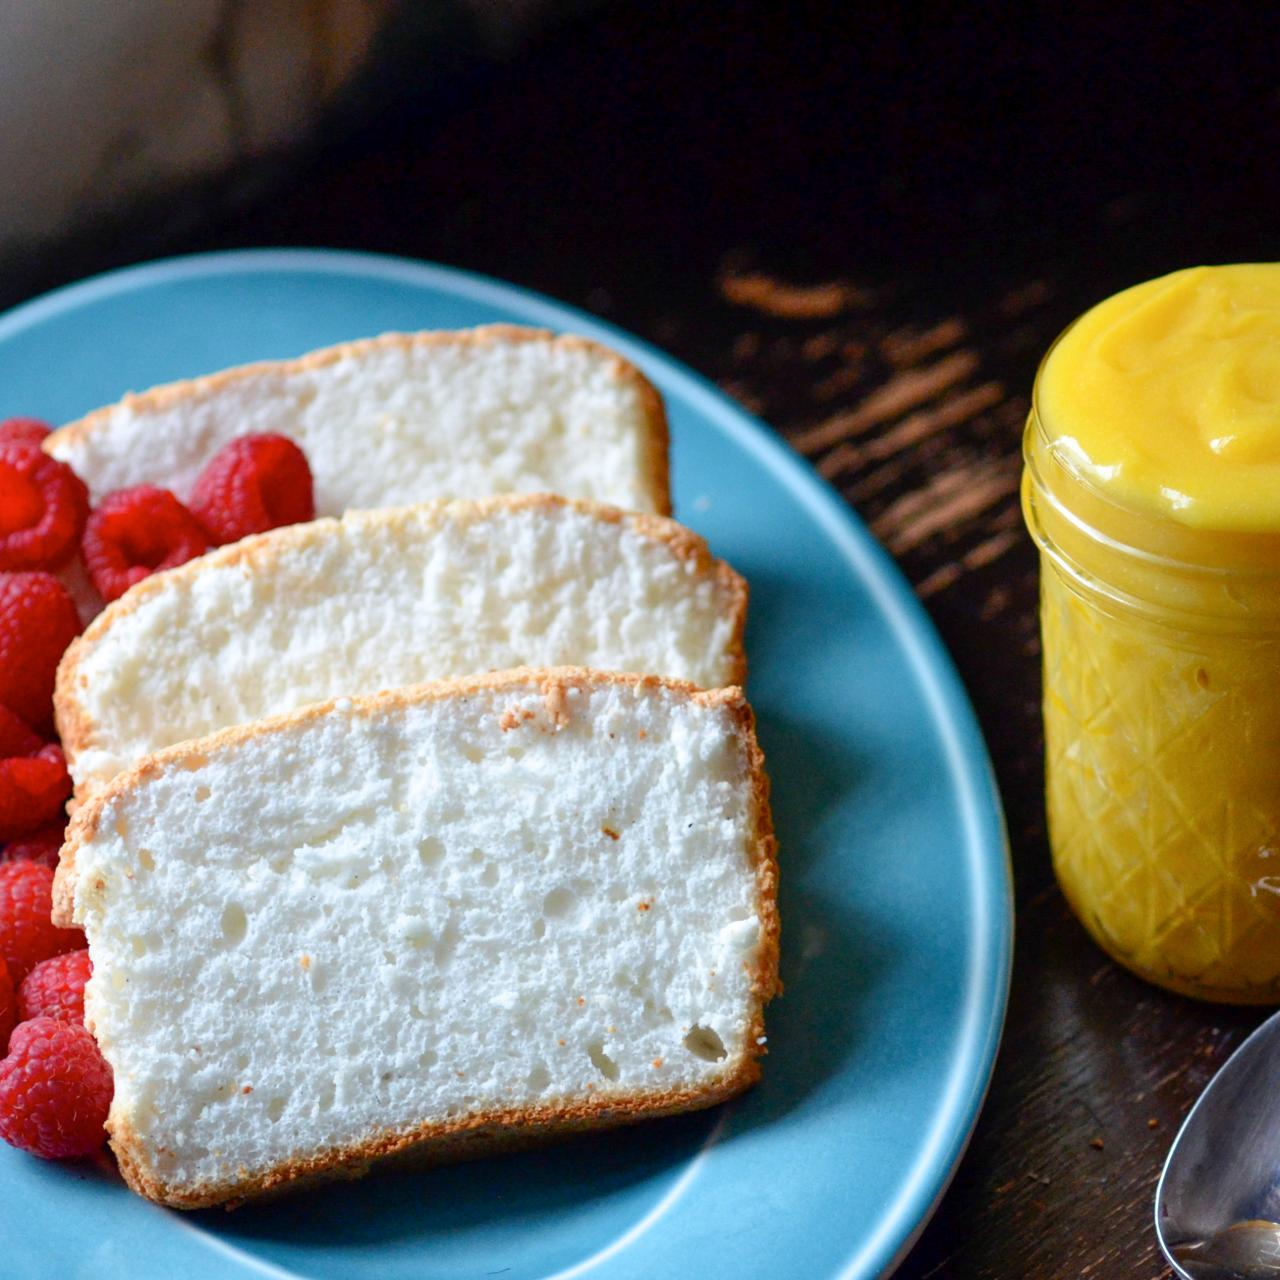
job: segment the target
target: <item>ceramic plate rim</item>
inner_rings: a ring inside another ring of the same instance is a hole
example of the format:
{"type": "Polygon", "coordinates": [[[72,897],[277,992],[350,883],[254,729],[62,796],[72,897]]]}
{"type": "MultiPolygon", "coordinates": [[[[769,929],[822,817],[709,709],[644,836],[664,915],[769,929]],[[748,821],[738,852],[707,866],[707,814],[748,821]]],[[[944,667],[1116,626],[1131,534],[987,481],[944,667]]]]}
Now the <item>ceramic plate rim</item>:
{"type": "Polygon", "coordinates": [[[935,1120],[910,1173],[894,1191],[892,1203],[870,1238],[857,1245],[837,1275],[840,1280],[889,1274],[909,1252],[946,1190],[971,1136],[989,1086],[1004,1023],[1012,969],[1013,923],[1012,876],[1003,814],[987,750],[963,684],[934,627],[900,570],[841,496],[775,432],[686,365],[621,328],[530,289],[459,268],[377,253],[321,248],[253,248],[182,255],[115,269],[53,290],[8,310],[0,319],[0,342],[58,315],[101,298],[167,281],[284,271],[387,279],[523,312],[530,324],[575,332],[608,344],[642,368],[663,391],[670,387],[733,442],[757,458],[810,513],[872,597],[916,679],[942,748],[959,807],[973,926],[966,955],[962,1029],[935,1120]]]}

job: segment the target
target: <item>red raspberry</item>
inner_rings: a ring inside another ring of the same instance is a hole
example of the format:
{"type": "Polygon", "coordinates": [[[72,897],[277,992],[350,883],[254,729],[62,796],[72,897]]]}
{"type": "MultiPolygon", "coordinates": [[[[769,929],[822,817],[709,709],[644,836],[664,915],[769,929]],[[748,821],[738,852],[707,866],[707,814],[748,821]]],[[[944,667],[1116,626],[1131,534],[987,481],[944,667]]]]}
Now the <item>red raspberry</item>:
{"type": "Polygon", "coordinates": [[[12,841],[0,848],[0,863],[15,861],[28,861],[42,864],[56,871],[65,831],[65,824],[60,820],[42,827],[30,834],[12,841]]]}
{"type": "Polygon", "coordinates": [[[86,943],[82,930],[57,928],[51,921],[53,870],[37,863],[23,861],[0,864],[0,954],[7,964],[10,978],[19,983],[36,964],[53,956],[85,947],[86,943]]]}
{"type": "Polygon", "coordinates": [[[10,1035],[17,1020],[16,1016],[17,1002],[14,988],[4,961],[0,959],[0,1053],[6,1053],[10,1035]]]}
{"type": "Polygon", "coordinates": [[[98,1149],[105,1139],[104,1128],[113,1094],[113,1075],[91,1034],[82,1026],[44,1016],[20,1024],[11,1036],[8,1055],[0,1064],[0,1137],[20,1149],[48,1159],[88,1155],[98,1149]]]}
{"type": "Polygon", "coordinates": [[[47,959],[36,965],[21,982],[18,994],[19,1019],[23,1021],[42,1016],[84,1024],[84,986],[92,972],[88,949],[84,948],[47,959]]]}
{"type": "Polygon", "coordinates": [[[24,720],[0,703],[0,758],[35,755],[45,744],[44,740],[30,728],[24,720]]]}
{"type": "Polygon", "coordinates": [[[69,561],[76,552],[89,510],[88,489],[68,465],[44,453],[37,442],[19,440],[0,442],[0,570],[55,569],[69,561]]]}
{"type": "Polygon", "coordinates": [[[0,852],[0,862],[21,859],[44,861],[55,868],[64,827],[61,810],[70,792],[70,782],[59,747],[48,745],[16,715],[0,703],[0,838],[25,842],[6,845],[0,852]],[[51,843],[53,847],[52,862],[46,850],[51,843]]]}
{"type": "Polygon", "coordinates": [[[65,586],[50,574],[42,572],[0,573],[0,702],[37,729],[52,726],[52,697],[57,666],[64,650],[81,630],[77,609],[65,586]]]}
{"type": "Polygon", "coordinates": [[[244,435],[230,442],[211,459],[196,482],[189,507],[219,545],[253,534],[315,518],[312,476],[305,454],[292,440],[277,434],[244,435]]]}
{"type": "Polygon", "coordinates": [[[7,841],[30,835],[39,829],[65,817],[65,804],[73,789],[61,747],[49,743],[32,756],[0,759],[0,840],[7,841]]]}
{"type": "Polygon", "coordinates": [[[131,586],[159,570],[176,567],[210,549],[209,536],[192,514],[170,491],[145,484],[109,493],[87,519],[82,545],[85,563],[95,588],[108,602],[117,598],[131,586]]]}
{"type": "Polygon", "coordinates": [[[13,417],[0,422],[0,444],[19,441],[34,443],[38,445],[51,433],[52,428],[42,420],[26,417],[13,417]]]}

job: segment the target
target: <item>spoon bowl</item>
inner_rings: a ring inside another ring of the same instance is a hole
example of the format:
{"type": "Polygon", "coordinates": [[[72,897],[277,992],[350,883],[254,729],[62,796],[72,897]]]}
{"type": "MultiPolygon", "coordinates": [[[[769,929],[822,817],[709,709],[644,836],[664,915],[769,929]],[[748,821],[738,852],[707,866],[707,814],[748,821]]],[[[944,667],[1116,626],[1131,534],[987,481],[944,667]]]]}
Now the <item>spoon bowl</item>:
{"type": "Polygon", "coordinates": [[[1172,1145],[1156,1191],[1155,1226],[1161,1249],[1179,1277],[1191,1280],[1280,1280],[1280,1016],[1278,1012],[1256,1029],[1221,1068],[1194,1105],[1172,1145]]]}

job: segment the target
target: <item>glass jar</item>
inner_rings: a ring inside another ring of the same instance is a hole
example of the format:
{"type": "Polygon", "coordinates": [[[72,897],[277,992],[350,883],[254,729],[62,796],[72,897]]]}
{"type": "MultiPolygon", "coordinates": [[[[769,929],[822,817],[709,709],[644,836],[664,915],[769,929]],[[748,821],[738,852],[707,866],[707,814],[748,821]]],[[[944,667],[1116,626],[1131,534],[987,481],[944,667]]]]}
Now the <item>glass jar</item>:
{"type": "Polygon", "coordinates": [[[1240,1003],[1280,1003],[1280,535],[1192,529],[1161,515],[1124,508],[1073,468],[1068,452],[1054,448],[1034,396],[1024,439],[1023,511],[1040,551],[1047,812],[1055,873],[1072,908],[1098,943],[1119,962],[1145,978],[1186,995],[1240,1003]]]}

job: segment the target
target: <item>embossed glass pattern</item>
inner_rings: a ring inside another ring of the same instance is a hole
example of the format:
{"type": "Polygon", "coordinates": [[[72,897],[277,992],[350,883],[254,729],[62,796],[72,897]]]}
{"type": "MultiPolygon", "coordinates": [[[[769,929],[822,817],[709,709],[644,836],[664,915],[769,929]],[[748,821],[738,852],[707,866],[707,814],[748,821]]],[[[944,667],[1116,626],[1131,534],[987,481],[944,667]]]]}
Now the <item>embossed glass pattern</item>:
{"type": "Polygon", "coordinates": [[[1055,869],[1066,898],[1091,934],[1115,959],[1149,980],[1189,995],[1236,1002],[1280,1002],[1280,558],[1274,545],[1228,543],[1209,534],[1199,545],[1112,508],[1084,487],[1053,456],[1034,413],[1027,427],[1023,501],[1027,522],[1041,550],[1047,810],[1055,869]]]}

